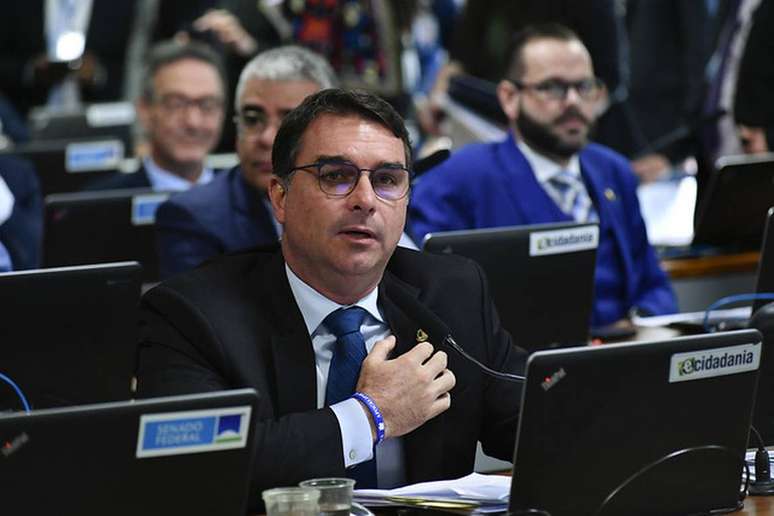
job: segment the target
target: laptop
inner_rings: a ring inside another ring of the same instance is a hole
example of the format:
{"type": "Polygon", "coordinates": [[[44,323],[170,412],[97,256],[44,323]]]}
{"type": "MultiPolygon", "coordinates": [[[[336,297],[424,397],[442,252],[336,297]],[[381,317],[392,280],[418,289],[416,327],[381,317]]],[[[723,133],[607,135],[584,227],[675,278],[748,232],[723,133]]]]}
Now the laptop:
{"type": "Polygon", "coordinates": [[[149,189],[125,189],[50,195],[45,198],[45,223],[43,250],[43,262],[48,267],[130,260],[135,260],[143,264],[143,281],[150,282],[157,281],[159,276],[155,228],[155,212],[159,205],[169,197],[169,193],[154,192],[149,189]]]}
{"type": "Polygon", "coordinates": [[[696,214],[693,243],[730,247],[741,250],[759,248],[762,239],[766,214],[774,202],[774,154],[758,155],[725,156],[718,159],[715,166],[716,170],[710,177],[700,204],[696,208],[696,214]]]}
{"type": "Polygon", "coordinates": [[[739,507],[740,483],[755,396],[762,343],[760,334],[753,329],[653,342],[628,343],[538,352],[529,357],[514,459],[514,472],[509,507],[513,514],[528,514],[527,509],[548,511],[552,516],[635,514],[685,515],[739,507]]]}
{"type": "Polygon", "coordinates": [[[49,140],[96,139],[119,139],[127,150],[132,147],[132,127],[136,120],[135,110],[133,104],[127,101],[118,102],[94,103],[73,111],[52,110],[46,107],[33,108],[28,115],[28,123],[33,141],[49,140]]]}
{"type": "Polygon", "coordinates": [[[109,138],[82,140],[56,140],[34,141],[15,147],[7,152],[24,158],[34,164],[39,178],[41,192],[44,196],[53,193],[72,192],[80,190],[98,178],[120,170],[126,151],[124,144],[121,140],[109,138]]]}
{"type": "Polygon", "coordinates": [[[597,224],[555,223],[432,233],[426,236],[422,249],[429,252],[462,255],[474,260],[484,269],[502,325],[512,335],[514,343],[530,351],[542,349],[586,344],[589,340],[598,231],[597,224]]]}
{"type": "Polygon", "coordinates": [[[172,515],[199,516],[244,516],[246,512],[257,396],[252,389],[34,411],[28,415],[0,416],[0,442],[5,443],[0,452],[0,482],[3,494],[3,514],[103,516],[172,515]]]}
{"type": "MultiPolygon", "coordinates": [[[[132,396],[131,382],[135,367],[141,267],[135,262],[0,273],[0,372],[8,376],[22,389],[33,408],[45,408],[128,399],[132,396]]],[[[0,411],[21,409],[20,401],[8,385],[0,381],[0,411]]]]}

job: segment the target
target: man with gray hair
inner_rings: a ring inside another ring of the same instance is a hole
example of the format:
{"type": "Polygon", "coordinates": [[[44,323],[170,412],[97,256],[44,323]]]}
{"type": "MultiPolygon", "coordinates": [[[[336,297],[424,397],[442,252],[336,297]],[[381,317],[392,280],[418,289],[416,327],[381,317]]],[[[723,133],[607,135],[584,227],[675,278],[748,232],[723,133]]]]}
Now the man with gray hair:
{"type": "Polygon", "coordinates": [[[219,174],[211,183],[174,196],[159,207],[156,217],[161,278],[194,268],[208,258],[224,253],[276,242],[281,230],[272,213],[266,193],[272,175],[271,152],[276,133],[285,115],[301,103],[304,98],[316,91],[336,86],[336,79],[330,65],[320,56],[306,49],[295,46],[285,46],[265,51],[250,61],[241,73],[236,90],[235,104],[237,131],[236,148],[240,164],[227,172],[219,174]]]}

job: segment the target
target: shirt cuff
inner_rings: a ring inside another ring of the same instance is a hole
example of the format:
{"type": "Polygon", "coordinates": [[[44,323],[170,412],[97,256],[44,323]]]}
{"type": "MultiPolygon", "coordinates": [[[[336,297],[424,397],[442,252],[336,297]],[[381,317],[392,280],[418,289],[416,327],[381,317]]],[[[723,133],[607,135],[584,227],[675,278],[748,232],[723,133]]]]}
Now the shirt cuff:
{"type": "Polygon", "coordinates": [[[338,421],[341,432],[343,456],[345,469],[373,458],[373,439],[369,420],[359,401],[351,398],[330,406],[338,421]]]}

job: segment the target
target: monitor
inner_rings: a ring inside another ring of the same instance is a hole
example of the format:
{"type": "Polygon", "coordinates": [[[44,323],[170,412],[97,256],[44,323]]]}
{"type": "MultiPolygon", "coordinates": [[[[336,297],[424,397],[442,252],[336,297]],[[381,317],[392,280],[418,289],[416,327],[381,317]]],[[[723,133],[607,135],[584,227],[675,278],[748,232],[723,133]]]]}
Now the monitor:
{"type": "Polygon", "coordinates": [[[257,395],[253,389],[231,391],[34,411],[28,415],[0,416],[0,482],[3,487],[3,514],[103,516],[172,515],[199,516],[244,516],[246,511],[257,395]]]}
{"type": "Polygon", "coordinates": [[[45,198],[43,261],[47,267],[110,262],[124,260],[136,260],[142,264],[144,282],[158,281],[158,260],[154,222],[156,208],[169,197],[169,193],[160,193],[147,189],[125,189],[50,195],[45,198]]]}
{"type": "MultiPolygon", "coordinates": [[[[774,293],[774,207],[770,207],[766,215],[762,242],[760,250],[756,284],[756,293],[774,293]]],[[[753,312],[757,311],[761,306],[773,302],[772,300],[756,300],[753,305],[753,312]]],[[[774,204],[774,198],[771,203],[774,204]]]]}
{"type": "Polygon", "coordinates": [[[719,159],[716,164],[716,171],[711,175],[701,202],[696,208],[696,218],[693,243],[732,247],[738,249],[756,249],[760,246],[763,234],[766,213],[773,203],[774,195],[774,154],[760,155],[727,156],[719,159]]]}
{"type": "Polygon", "coordinates": [[[6,152],[23,157],[34,164],[39,177],[41,191],[44,196],[53,193],[72,192],[80,190],[98,178],[120,170],[125,156],[125,146],[120,140],[104,138],[97,140],[57,140],[35,141],[16,147],[6,152]]]}
{"type": "Polygon", "coordinates": [[[422,249],[430,252],[459,254],[475,260],[484,270],[503,327],[508,330],[516,344],[530,351],[547,348],[586,344],[589,340],[598,231],[597,224],[557,223],[432,233],[426,236],[422,249]]]}
{"type": "Polygon", "coordinates": [[[119,139],[128,150],[132,145],[132,129],[136,119],[135,109],[132,103],[127,101],[118,102],[94,103],[75,110],[53,110],[47,107],[39,107],[31,109],[28,118],[32,141],[50,140],[95,139],[119,139]]]}
{"type": "MultiPolygon", "coordinates": [[[[135,367],[141,267],[135,262],[0,273],[0,371],[11,378],[22,389],[34,409],[128,399],[132,396],[131,384],[135,367]]],[[[0,411],[21,409],[19,400],[8,385],[0,382],[0,411]]]]}
{"type": "Polygon", "coordinates": [[[635,514],[683,515],[738,508],[742,475],[761,356],[761,335],[753,329],[653,342],[626,343],[537,352],[528,359],[515,454],[510,506],[514,514],[528,514],[527,509],[548,511],[552,516],[635,514]]]}

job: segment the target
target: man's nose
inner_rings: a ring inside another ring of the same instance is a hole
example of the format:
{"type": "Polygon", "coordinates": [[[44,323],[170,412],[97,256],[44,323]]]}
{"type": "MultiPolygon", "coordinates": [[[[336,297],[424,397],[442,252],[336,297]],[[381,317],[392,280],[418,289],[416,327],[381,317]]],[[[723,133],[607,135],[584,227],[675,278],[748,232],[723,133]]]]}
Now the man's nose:
{"type": "Polygon", "coordinates": [[[365,173],[361,172],[361,173],[354,188],[347,198],[352,209],[358,209],[368,211],[373,211],[377,196],[370,181],[369,176],[365,173]]]}

